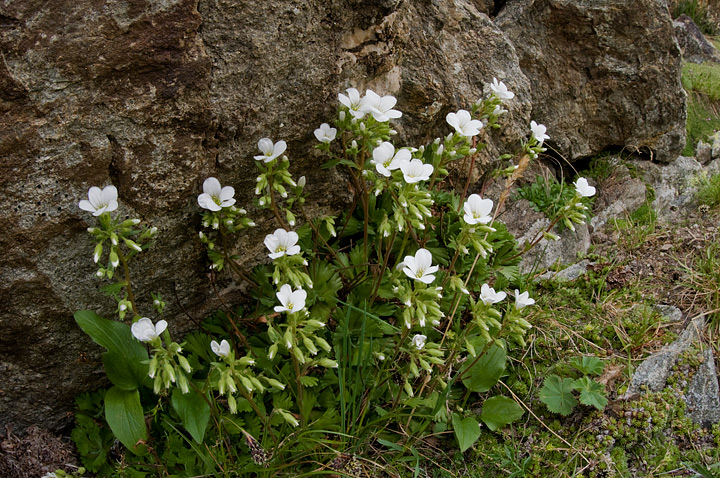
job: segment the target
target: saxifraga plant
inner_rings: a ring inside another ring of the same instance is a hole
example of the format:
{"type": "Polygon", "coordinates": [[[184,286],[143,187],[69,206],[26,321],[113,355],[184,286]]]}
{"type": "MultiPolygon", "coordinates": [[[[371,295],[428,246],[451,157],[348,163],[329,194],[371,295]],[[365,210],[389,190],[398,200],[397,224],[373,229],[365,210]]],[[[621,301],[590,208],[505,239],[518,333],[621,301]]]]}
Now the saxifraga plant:
{"type": "MultiPolygon", "coordinates": [[[[472,193],[452,191],[445,182],[450,164],[469,156],[472,169],[487,130],[499,127],[504,103],[515,97],[502,82],[492,81],[489,95],[467,109],[446,115],[453,132],[425,146],[396,148],[390,141],[395,133],[388,122],[401,116],[394,98],[367,90],[364,96],[352,88],[339,95],[340,105],[332,127],[326,123],[315,131],[319,149],[328,156],[326,168],[341,168],[356,195],[350,209],[338,216],[310,217],[304,208],[306,180],[291,177],[285,142],[262,138],[258,143],[257,206],[270,210],[278,228],[264,239],[270,261],[247,272],[233,254],[233,235],[255,225],[245,210],[235,206],[234,189],[208,177],[197,200],[204,212],[199,239],[206,245],[211,268],[217,273],[228,272],[251,285],[256,304],[253,334],[242,328],[242,317],[227,313],[175,343],[161,315],[165,303],[155,294],[156,320],[143,316],[137,306],[128,271],[131,258],[149,248],[157,230],[135,228],[141,221],[112,219],[111,213],[119,207],[116,188],[92,188],[80,207],[98,217],[98,226],[89,229],[97,243],[94,260],[102,265],[97,276],[113,281],[104,290],[117,301],[119,321],[105,319],[90,311],[78,311],[76,321],[106,352],[102,360],[112,387],[96,398],[85,397],[74,436],[89,471],[124,476],[148,473],[163,476],[314,476],[318,474],[354,474],[383,464],[367,459],[371,449],[384,447],[386,469],[412,462],[419,466],[418,439],[451,429],[462,452],[472,446],[484,425],[495,431],[520,417],[524,410],[510,397],[489,394],[504,372],[508,353],[525,346],[524,335],[531,325],[523,316],[534,300],[515,288],[513,304],[505,300],[514,279],[519,276],[517,243],[496,216],[531,160],[544,150],[545,126],[531,122],[530,135],[516,156],[504,155],[506,184],[497,202],[472,193]],[[481,392],[485,398],[479,418],[458,406],[457,399],[481,392]],[[105,448],[109,435],[125,446],[114,461],[105,448]]],[[[570,227],[585,220],[583,200],[596,192],[583,177],[578,179],[548,228],[527,249],[543,237],[557,238],[550,230],[558,221],[570,227]]]]}

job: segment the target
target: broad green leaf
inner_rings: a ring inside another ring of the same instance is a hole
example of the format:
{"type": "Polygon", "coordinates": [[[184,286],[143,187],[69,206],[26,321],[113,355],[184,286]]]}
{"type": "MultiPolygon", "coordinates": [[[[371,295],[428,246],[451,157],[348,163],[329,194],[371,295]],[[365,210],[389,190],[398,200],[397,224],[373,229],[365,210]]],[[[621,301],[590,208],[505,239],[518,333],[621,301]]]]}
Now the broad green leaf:
{"type": "Polygon", "coordinates": [[[539,398],[548,408],[552,412],[564,415],[568,415],[578,403],[573,394],[573,380],[569,378],[562,379],[555,375],[549,375],[546,379],[539,393],[539,398]]]}
{"type": "Polygon", "coordinates": [[[138,446],[138,442],[143,441],[147,439],[147,431],[146,427],[138,390],[127,391],[113,385],[108,391],[105,396],[105,415],[107,422],[115,436],[129,449],[137,454],[144,454],[146,448],[142,445],[138,446]]]}
{"type": "Polygon", "coordinates": [[[205,431],[210,419],[210,406],[204,397],[192,388],[188,393],[183,394],[180,389],[174,387],[171,398],[172,406],[178,414],[181,420],[183,425],[197,443],[201,443],[203,439],[205,431]]]}
{"type": "Polygon", "coordinates": [[[495,396],[488,399],[484,402],[482,412],[480,417],[490,430],[494,431],[507,425],[518,419],[524,414],[524,410],[512,399],[504,396],[495,396]]]}
{"type": "Polygon", "coordinates": [[[588,375],[600,375],[604,370],[604,363],[599,359],[595,357],[584,356],[581,358],[573,358],[570,362],[571,365],[582,373],[588,375]]]}
{"type": "Polygon", "coordinates": [[[129,325],[116,321],[102,318],[92,311],[83,310],[75,313],[74,317],[79,326],[97,343],[109,351],[102,357],[108,379],[114,384],[125,390],[131,390],[137,388],[142,382],[147,380],[148,365],[142,362],[149,360],[147,349],[132,336],[131,329],[129,325]]]}
{"type": "Polygon", "coordinates": [[[603,385],[590,379],[587,377],[583,377],[571,383],[574,389],[580,392],[580,397],[579,402],[585,405],[593,406],[599,410],[603,410],[608,402],[603,385]]]}
{"type": "Polygon", "coordinates": [[[460,414],[452,413],[452,422],[455,433],[461,452],[464,452],[474,444],[480,436],[481,430],[479,423],[472,418],[463,418],[460,414]]]}
{"type": "MultiPolygon", "coordinates": [[[[463,383],[468,390],[476,392],[483,393],[491,389],[498,381],[505,370],[506,358],[506,351],[497,345],[493,345],[472,367],[470,371],[469,377],[464,379],[463,383]]],[[[478,354],[480,349],[476,347],[478,354]]]]}
{"type": "Polygon", "coordinates": [[[147,377],[148,369],[148,365],[141,363],[140,359],[133,358],[129,359],[125,356],[114,351],[103,353],[102,359],[107,377],[116,386],[124,390],[132,391],[140,387],[140,386],[147,377]]]}

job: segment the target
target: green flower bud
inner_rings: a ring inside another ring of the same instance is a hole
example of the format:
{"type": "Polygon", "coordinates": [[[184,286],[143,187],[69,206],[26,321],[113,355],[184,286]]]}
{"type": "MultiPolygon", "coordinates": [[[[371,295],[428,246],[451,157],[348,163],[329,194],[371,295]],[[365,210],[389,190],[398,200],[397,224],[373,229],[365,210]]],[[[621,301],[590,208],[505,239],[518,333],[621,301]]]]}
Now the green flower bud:
{"type": "Polygon", "coordinates": [[[285,385],[275,379],[264,377],[263,377],[267,382],[270,386],[279,390],[283,390],[285,389],[285,385]]]}
{"type": "Polygon", "coordinates": [[[248,392],[252,392],[254,389],[253,383],[246,377],[240,374],[239,378],[242,384],[246,389],[248,392]]]}
{"type": "Polygon", "coordinates": [[[326,358],[321,358],[321,359],[317,361],[318,365],[319,365],[326,368],[338,368],[338,364],[336,361],[326,358]]]}
{"type": "Polygon", "coordinates": [[[312,340],[307,337],[303,337],[303,343],[308,351],[311,355],[315,355],[319,352],[318,351],[315,345],[312,340]]]}
{"type": "Polygon", "coordinates": [[[188,361],[184,356],[180,355],[179,357],[178,355],[178,361],[180,365],[187,373],[191,373],[192,369],[188,361]]]}
{"type": "Polygon", "coordinates": [[[232,414],[236,414],[237,412],[237,406],[236,401],[233,395],[228,395],[228,406],[232,414]]]}
{"type": "Polygon", "coordinates": [[[326,352],[330,352],[331,348],[327,341],[320,337],[314,337],[316,344],[326,352]]]}
{"type": "Polygon", "coordinates": [[[102,243],[98,243],[95,248],[93,258],[93,259],[96,264],[99,260],[102,254],[103,248],[102,243]]]}

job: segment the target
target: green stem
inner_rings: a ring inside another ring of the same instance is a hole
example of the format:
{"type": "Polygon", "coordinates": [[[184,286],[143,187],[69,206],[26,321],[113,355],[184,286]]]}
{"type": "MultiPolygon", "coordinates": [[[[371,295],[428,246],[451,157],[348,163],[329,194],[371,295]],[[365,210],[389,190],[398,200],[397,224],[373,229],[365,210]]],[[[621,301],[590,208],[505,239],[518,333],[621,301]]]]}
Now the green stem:
{"type": "Polygon", "coordinates": [[[132,289],[129,268],[127,261],[124,255],[120,249],[119,244],[115,249],[115,250],[121,263],[122,264],[125,278],[125,284],[127,295],[128,300],[131,304],[131,306],[134,316],[136,317],[140,315],[136,307],[134,295],[132,289]]]}

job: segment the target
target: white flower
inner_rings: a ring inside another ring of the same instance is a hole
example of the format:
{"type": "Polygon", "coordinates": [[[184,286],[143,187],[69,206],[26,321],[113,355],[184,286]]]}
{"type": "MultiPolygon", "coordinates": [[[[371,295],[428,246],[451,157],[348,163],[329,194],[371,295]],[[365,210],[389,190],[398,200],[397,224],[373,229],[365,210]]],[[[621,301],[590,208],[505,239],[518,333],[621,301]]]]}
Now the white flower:
{"type": "Polygon", "coordinates": [[[223,357],[227,357],[230,352],[230,346],[227,340],[222,340],[219,345],[214,339],[210,344],[213,352],[217,355],[223,357]]]}
{"type": "Polygon", "coordinates": [[[529,297],[529,292],[526,291],[521,294],[518,289],[515,289],[515,297],[516,301],[515,306],[516,309],[521,309],[527,306],[535,304],[535,300],[529,297]]]}
{"type": "Polygon", "coordinates": [[[110,212],[116,210],[118,206],[118,195],[116,187],[112,185],[109,185],[101,190],[99,187],[94,186],[89,189],[88,194],[88,200],[81,200],[78,205],[80,209],[93,213],[93,216],[98,216],[105,212],[110,212]]]}
{"type": "Polygon", "coordinates": [[[507,87],[502,81],[498,82],[497,78],[493,78],[493,82],[490,86],[491,89],[499,99],[503,100],[508,99],[508,100],[514,98],[515,94],[507,89],[507,87]]]}
{"type": "Polygon", "coordinates": [[[421,248],[416,252],[415,256],[405,256],[403,263],[404,266],[403,271],[407,276],[413,279],[418,280],[426,284],[432,283],[435,279],[434,273],[438,271],[439,267],[437,266],[432,266],[432,254],[427,249],[421,248]]]}
{"type": "Polygon", "coordinates": [[[425,344],[427,337],[421,334],[417,334],[413,336],[412,341],[412,345],[419,350],[421,350],[425,345],[425,344]]]}
{"type": "Polygon", "coordinates": [[[262,160],[267,163],[273,160],[285,152],[287,146],[285,141],[281,140],[274,144],[269,138],[263,138],[258,141],[258,148],[263,154],[254,156],[254,159],[258,160],[262,160]]]}
{"type": "Polygon", "coordinates": [[[403,115],[400,111],[392,109],[397,101],[395,97],[389,95],[381,97],[372,90],[367,90],[364,98],[362,101],[362,106],[361,108],[364,112],[372,114],[376,121],[381,122],[385,122],[391,119],[399,118],[403,115]]]}
{"type": "Polygon", "coordinates": [[[506,298],[506,293],[502,291],[498,292],[495,292],[494,288],[489,287],[486,283],[481,286],[481,291],[480,298],[485,305],[491,305],[500,302],[506,298]]]}
{"type": "Polygon", "coordinates": [[[363,99],[360,95],[357,89],[353,88],[346,89],[347,96],[342,94],[338,94],[338,98],[341,103],[348,108],[353,117],[357,119],[360,119],[365,116],[365,112],[362,108],[363,104],[363,99]]]}
{"type": "Polygon", "coordinates": [[[143,317],[136,322],[131,326],[131,331],[134,337],[140,341],[145,342],[150,342],[158,338],[167,327],[167,322],[164,320],[159,320],[157,324],[153,325],[152,321],[148,318],[143,317]]]}
{"type": "Polygon", "coordinates": [[[470,113],[462,108],[456,113],[448,113],[446,118],[447,123],[451,126],[461,135],[467,137],[476,136],[483,127],[483,123],[479,120],[472,119],[470,113]]]}
{"type": "Polygon", "coordinates": [[[594,196],[596,192],[595,188],[589,185],[587,179],[581,176],[574,184],[577,193],[584,197],[590,197],[594,196]]]}
{"type": "Polygon", "coordinates": [[[400,164],[400,168],[403,173],[405,181],[410,184],[429,180],[434,168],[431,164],[425,164],[419,159],[415,158],[410,161],[403,162],[400,164]]]}
{"type": "Polygon", "coordinates": [[[301,288],[294,291],[292,291],[290,284],[284,284],[276,295],[282,306],[275,306],[274,308],[275,312],[288,312],[292,313],[300,311],[305,308],[305,301],[308,293],[301,288]]]}
{"type": "Polygon", "coordinates": [[[232,206],[236,201],[233,196],[235,192],[234,188],[230,186],[221,187],[219,180],[213,177],[210,177],[205,180],[203,184],[203,193],[198,196],[197,201],[200,207],[213,211],[219,211],[224,207],[232,206]]]}
{"type": "Polygon", "coordinates": [[[534,121],[531,121],[532,136],[537,140],[539,145],[543,145],[544,140],[551,138],[546,134],[546,128],[543,124],[538,124],[534,121]]]}
{"type": "Polygon", "coordinates": [[[325,143],[329,143],[335,139],[337,132],[337,128],[331,128],[328,123],[322,123],[320,127],[314,131],[315,135],[319,142],[325,143]]]}
{"type": "Polygon", "coordinates": [[[493,206],[493,201],[490,199],[483,199],[477,194],[473,194],[469,196],[464,205],[465,214],[463,218],[467,224],[471,225],[480,224],[488,224],[492,219],[491,213],[493,206]]]}
{"type": "Polygon", "coordinates": [[[492,115],[496,116],[500,116],[508,112],[508,110],[504,109],[501,105],[497,105],[494,109],[492,113],[492,115]]]}
{"type": "Polygon", "coordinates": [[[411,157],[410,151],[406,149],[399,149],[396,154],[393,144],[387,142],[383,142],[373,150],[371,163],[375,165],[378,173],[386,177],[391,177],[391,171],[401,168],[400,167],[403,161],[410,161],[411,157]]]}
{"type": "Polygon", "coordinates": [[[273,234],[268,234],[263,242],[270,251],[269,257],[272,259],[276,259],[284,255],[290,256],[300,253],[300,246],[297,245],[298,239],[298,234],[293,231],[287,231],[281,228],[277,228],[273,234]]]}

